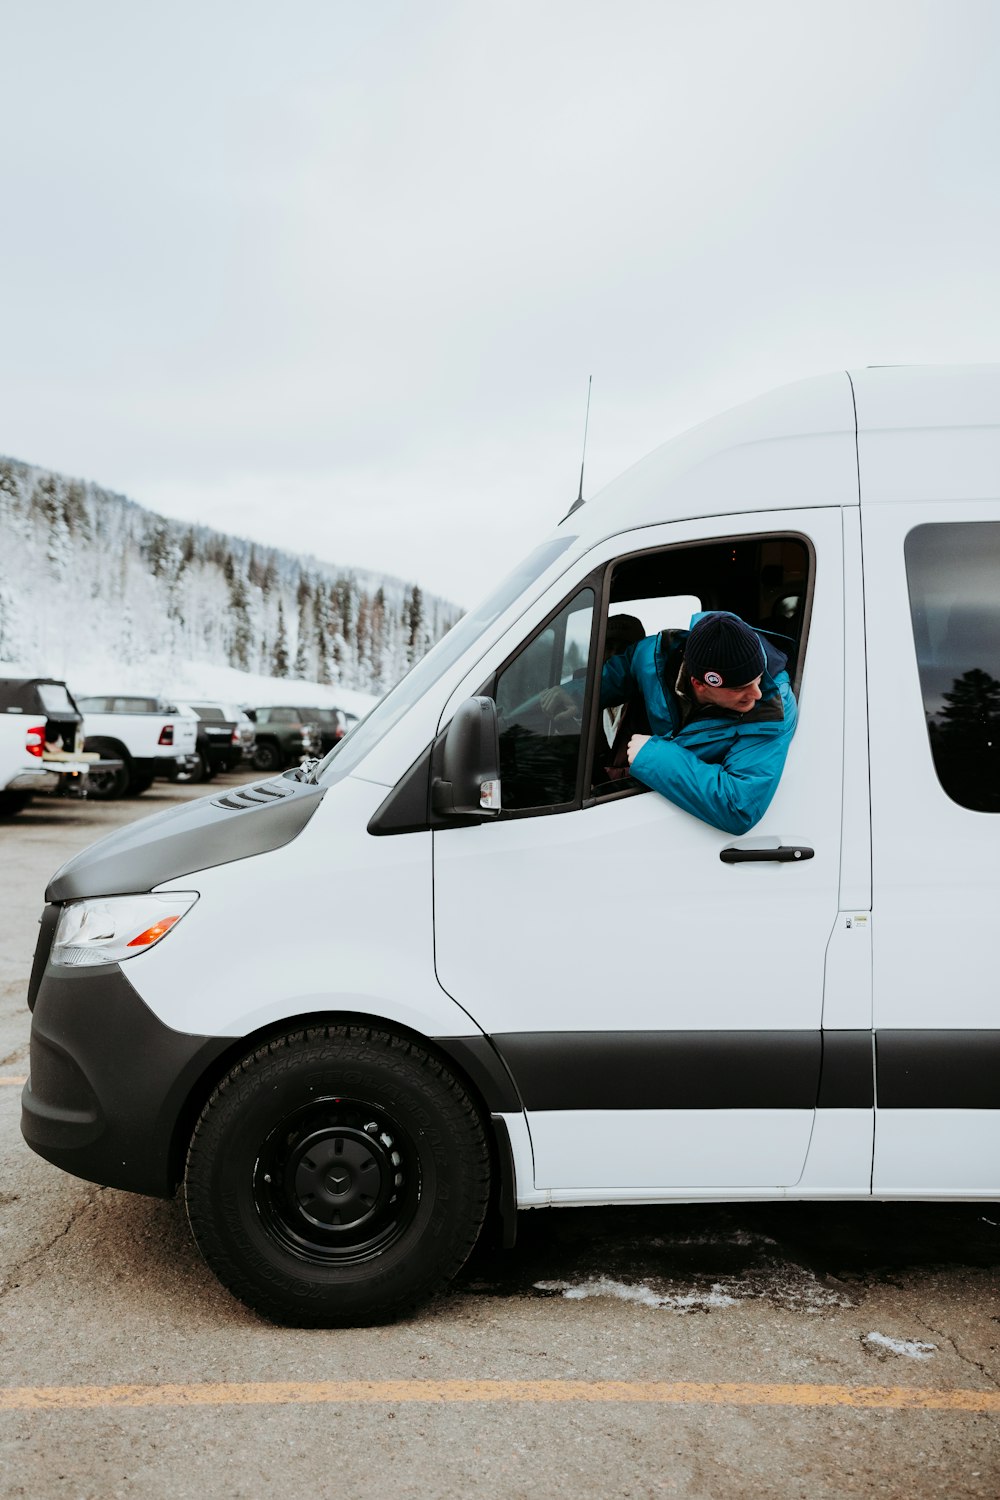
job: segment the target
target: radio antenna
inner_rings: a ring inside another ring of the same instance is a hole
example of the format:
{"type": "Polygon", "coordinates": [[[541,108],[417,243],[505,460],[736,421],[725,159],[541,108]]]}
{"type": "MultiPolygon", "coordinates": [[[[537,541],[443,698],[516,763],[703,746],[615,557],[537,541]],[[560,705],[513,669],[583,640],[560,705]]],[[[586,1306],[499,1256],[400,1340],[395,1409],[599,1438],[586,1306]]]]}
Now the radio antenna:
{"type": "Polygon", "coordinates": [[[589,424],[589,412],[591,396],[592,374],[588,378],[588,391],[586,407],[585,425],[578,496],[571,507],[568,515],[572,513],[584,504],[583,491],[583,482],[587,440],[589,424]]]}

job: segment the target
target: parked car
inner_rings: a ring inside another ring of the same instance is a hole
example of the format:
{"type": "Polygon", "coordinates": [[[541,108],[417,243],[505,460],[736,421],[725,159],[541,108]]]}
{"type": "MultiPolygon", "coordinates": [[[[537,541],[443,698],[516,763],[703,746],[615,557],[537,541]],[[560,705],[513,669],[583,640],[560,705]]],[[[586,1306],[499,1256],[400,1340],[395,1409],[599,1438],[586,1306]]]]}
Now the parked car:
{"type": "Polygon", "coordinates": [[[318,724],[309,717],[308,711],[282,705],[276,705],[247,710],[255,724],[256,741],[252,764],[258,769],[265,771],[279,770],[321,753],[321,732],[318,724]]]}
{"type": "Polygon", "coordinates": [[[241,709],[231,704],[198,701],[185,703],[185,707],[199,719],[197,750],[202,764],[201,774],[188,779],[210,779],[220,771],[234,770],[246,758],[251,759],[255,738],[255,727],[247,714],[241,709]]]}
{"type": "Polygon", "coordinates": [[[319,730],[321,743],[319,753],[325,754],[342,739],[347,731],[346,715],[340,709],[327,707],[319,708],[309,707],[296,710],[303,718],[315,723],[319,730]]]}
{"type": "Polygon", "coordinates": [[[122,761],[94,752],[84,753],[83,715],[64,681],[40,678],[4,678],[0,680],[0,817],[10,817],[23,810],[37,791],[88,791],[91,778],[120,771],[122,761]]]}
{"type": "Polygon", "coordinates": [[[256,725],[244,708],[234,706],[234,711],[237,716],[237,727],[240,758],[238,763],[252,763],[256,740],[256,725]]]}
{"type": "Polygon", "coordinates": [[[106,694],[81,697],[78,701],[84,714],[84,749],[117,758],[117,768],[95,771],[89,776],[90,795],[103,800],[146,792],[156,777],[173,779],[191,768],[196,752],[197,719],[178,705],[155,695],[129,694],[106,694]]]}
{"type": "Polygon", "coordinates": [[[450,1282],[489,1223],[512,1243],[520,1208],[751,1199],[1000,1201],[1000,1041],[994,937],[1000,886],[1000,365],[949,370],[877,368],[810,379],[746,404],[670,442],[564,518],[481,607],[464,616],[331,754],[321,771],[257,784],[148,819],[74,856],[49,883],[33,970],[30,1073],[21,1127],[29,1146],[72,1173],[111,1186],[169,1197],[183,1181],[190,1225],[207,1263],[244,1303],[285,1324],[341,1326],[396,1318],[450,1282]],[[591,775],[606,686],[624,689],[630,660],[603,657],[610,613],[629,612],[672,651],[686,640],[693,596],[696,611],[734,613],[761,636],[761,714],[695,712],[656,736],[657,790],[630,775],[598,787],[591,775]],[[790,708],[795,692],[798,722],[772,801],[747,818],[743,773],[790,708]],[[729,724],[725,755],[698,755],[729,724]],[[770,642],[776,599],[783,645],[770,642]]]}

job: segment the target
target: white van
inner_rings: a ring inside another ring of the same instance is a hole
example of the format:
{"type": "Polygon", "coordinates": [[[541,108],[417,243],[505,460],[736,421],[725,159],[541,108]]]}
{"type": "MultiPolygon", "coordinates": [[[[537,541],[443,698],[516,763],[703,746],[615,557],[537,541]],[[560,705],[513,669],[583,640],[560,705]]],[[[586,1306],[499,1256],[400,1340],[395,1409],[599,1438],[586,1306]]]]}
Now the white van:
{"type": "Polygon", "coordinates": [[[69,861],[51,881],[31,983],[32,1043],[22,1129],[31,1148],[73,1174],[113,1186],[167,1197],[183,1182],[193,1233],[211,1268],[244,1302],[282,1323],[328,1326],[384,1320],[408,1310],[455,1275],[489,1219],[511,1243],[517,1210],[542,1206],[765,1198],[1000,1198],[1000,998],[991,948],[1000,883],[1000,367],[867,370],[799,382],[732,411],[660,449],[567,517],[493,596],[456,626],[321,763],[130,824],[69,861]],[[647,633],[686,626],[692,611],[724,609],[785,638],[800,717],[781,781],[765,817],[743,836],[721,832],[631,780],[595,777],[602,724],[595,690],[608,614],[637,615],[647,633]],[[561,735],[538,707],[547,688],[575,683],[583,718],[561,735]]]}

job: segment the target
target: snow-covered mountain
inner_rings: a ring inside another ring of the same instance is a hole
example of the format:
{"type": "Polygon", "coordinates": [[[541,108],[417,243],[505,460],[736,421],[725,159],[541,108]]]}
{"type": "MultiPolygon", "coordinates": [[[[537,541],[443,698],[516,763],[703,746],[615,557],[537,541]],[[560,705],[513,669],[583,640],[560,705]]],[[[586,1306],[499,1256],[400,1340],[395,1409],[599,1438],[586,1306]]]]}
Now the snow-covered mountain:
{"type": "Polygon", "coordinates": [[[348,569],[159,516],[123,496],[16,460],[0,458],[0,660],[17,662],[27,671],[74,681],[84,690],[113,691],[116,685],[135,689],[142,678],[153,692],[224,667],[267,679],[308,681],[379,696],[461,616],[458,607],[423,593],[417,584],[348,569]]]}

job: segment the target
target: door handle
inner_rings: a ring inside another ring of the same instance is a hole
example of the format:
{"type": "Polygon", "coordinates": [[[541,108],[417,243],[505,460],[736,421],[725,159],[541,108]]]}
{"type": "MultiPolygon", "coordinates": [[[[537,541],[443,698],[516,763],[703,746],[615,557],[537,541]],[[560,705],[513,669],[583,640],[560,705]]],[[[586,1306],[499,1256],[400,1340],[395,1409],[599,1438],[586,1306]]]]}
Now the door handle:
{"type": "Polygon", "coordinates": [[[727,846],[720,851],[720,859],[727,864],[732,864],[755,861],[794,862],[814,858],[814,850],[807,846],[781,846],[774,848],[742,848],[738,846],[727,846]]]}

